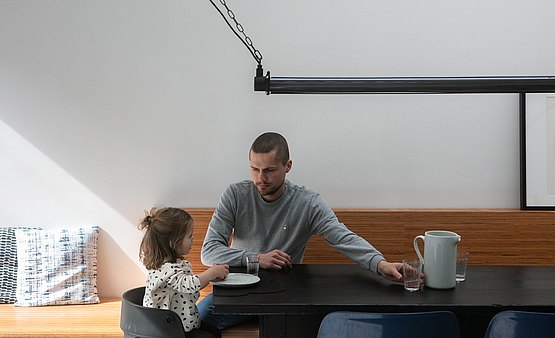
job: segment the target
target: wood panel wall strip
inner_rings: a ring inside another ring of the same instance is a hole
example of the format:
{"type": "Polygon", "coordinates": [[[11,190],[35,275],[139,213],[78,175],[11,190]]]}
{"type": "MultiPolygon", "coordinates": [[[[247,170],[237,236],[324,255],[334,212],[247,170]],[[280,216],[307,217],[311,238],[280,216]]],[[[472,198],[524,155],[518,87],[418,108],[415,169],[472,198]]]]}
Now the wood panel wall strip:
{"type": "MultiPolygon", "coordinates": [[[[399,261],[405,257],[414,257],[413,238],[429,230],[451,230],[461,235],[460,248],[470,252],[470,264],[527,265],[555,265],[555,211],[524,211],[517,209],[334,209],[339,219],[353,231],[365,238],[383,253],[391,261],[399,261]]],[[[316,235],[310,240],[305,256],[305,263],[353,263],[316,235]]],[[[186,209],[193,216],[196,225],[194,235],[195,243],[189,257],[196,271],[202,271],[206,268],[200,263],[200,248],[214,209],[205,208],[203,209],[186,209]]]]}

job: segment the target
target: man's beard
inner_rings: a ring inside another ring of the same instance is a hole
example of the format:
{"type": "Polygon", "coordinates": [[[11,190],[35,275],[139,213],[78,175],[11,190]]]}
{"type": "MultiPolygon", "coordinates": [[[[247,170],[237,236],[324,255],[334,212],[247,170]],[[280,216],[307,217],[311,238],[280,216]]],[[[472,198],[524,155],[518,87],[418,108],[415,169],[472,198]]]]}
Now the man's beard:
{"type": "Polygon", "coordinates": [[[266,193],[263,193],[259,190],[258,190],[261,195],[264,196],[273,196],[275,194],[284,186],[285,180],[279,185],[279,186],[272,190],[266,193]]]}

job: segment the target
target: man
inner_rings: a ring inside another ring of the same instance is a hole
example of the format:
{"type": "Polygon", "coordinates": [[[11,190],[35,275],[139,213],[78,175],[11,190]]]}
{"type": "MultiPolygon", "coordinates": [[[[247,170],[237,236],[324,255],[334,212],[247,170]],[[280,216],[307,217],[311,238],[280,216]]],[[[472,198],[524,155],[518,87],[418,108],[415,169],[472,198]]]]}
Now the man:
{"type": "MultiPolygon", "coordinates": [[[[230,185],[223,193],[208,228],[201,251],[201,260],[206,266],[218,263],[233,266],[246,266],[245,257],[250,254],[259,254],[261,269],[288,269],[293,264],[301,264],[308,241],[313,234],[323,236],[328,243],[364,268],[371,270],[389,280],[402,282],[402,263],[388,263],[381,253],[365,240],[351,231],[343,224],[339,222],[335,214],[320,195],[305,187],[298,186],[285,179],[292,166],[287,141],[278,133],[269,132],[261,135],[252,143],[249,153],[251,179],[230,185]],[[233,239],[230,247],[228,244],[233,234],[233,239]]],[[[211,294],[198,304],[201,318],[221,329],[245,320],[236,316],[215,316],[210,312],[211,294]]]]}

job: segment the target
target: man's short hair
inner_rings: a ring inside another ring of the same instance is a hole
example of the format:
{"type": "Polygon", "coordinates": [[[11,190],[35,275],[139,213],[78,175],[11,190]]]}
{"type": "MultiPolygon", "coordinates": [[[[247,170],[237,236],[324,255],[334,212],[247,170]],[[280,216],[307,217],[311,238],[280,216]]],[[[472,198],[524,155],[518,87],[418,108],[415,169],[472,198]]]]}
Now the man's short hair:
{"type": "Polygon", "coordinates": [[[249,160],[250,158],[250,152],[259,153],[268,153],[274,150],[277,150],[276,157],[281,163],[285,165],[289,160],[289,151],[287,142],[285,138],[281,135],[277,133],[273,132],[266,132],[256,138],[251,147],[249,151],[249,160]]]}

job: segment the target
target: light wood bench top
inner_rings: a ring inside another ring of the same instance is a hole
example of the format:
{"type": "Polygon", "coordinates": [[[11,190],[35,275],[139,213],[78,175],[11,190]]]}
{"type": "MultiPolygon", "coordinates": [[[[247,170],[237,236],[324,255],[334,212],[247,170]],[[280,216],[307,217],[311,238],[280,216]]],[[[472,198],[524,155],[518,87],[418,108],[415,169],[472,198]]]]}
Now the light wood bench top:
{"type": "Polygon", "coordinates": [[[121,298],[110,298],[101,300],[99,304],[26,307],[17,307],[12,304],[0,304],[0,337],[41,337],[45,338],[54,337],[124,337],[119,325],[121,308],[121,298]]]}
{"type": "MultiPolygon", "coordinates": [[[[104,299],[98,304],[31,307],[17,307],[12,304],[0,304],[0,338],[50,338],[54,337],[69,338],[91,337],[102,338],[123,337],[124,335],[120,328],[121,298],[104,299]]],[[[258,337],[258,322],[251,322],[232,327],[222,331],[222,338],[253,338],[258,337]]]]}

